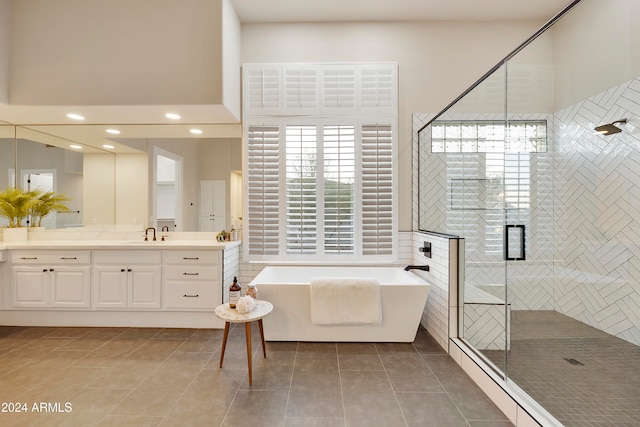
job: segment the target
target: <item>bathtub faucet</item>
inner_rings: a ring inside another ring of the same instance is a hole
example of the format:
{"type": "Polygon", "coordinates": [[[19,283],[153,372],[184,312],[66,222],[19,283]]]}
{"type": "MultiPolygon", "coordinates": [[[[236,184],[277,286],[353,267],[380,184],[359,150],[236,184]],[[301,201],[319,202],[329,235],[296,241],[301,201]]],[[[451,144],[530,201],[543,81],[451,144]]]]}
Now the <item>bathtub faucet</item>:
{"type": "Polygon", "coordinates": [[[425,271],[429,271],[429,265],[418,266],[416,265],[409,265],[404,268],[405,272],[413,269],[425,271]]]}

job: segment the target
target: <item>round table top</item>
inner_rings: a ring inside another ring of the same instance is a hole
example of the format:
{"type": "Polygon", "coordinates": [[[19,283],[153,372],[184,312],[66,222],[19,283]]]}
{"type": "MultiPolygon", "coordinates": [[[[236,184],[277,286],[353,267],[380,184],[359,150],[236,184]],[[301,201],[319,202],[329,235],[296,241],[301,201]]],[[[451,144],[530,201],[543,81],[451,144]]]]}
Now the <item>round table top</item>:
{"type": "Polygon", "coordinates": [[[240,313],[235,309],[230,308],[228,303],[222,304],[216,307],[215,313],[218,317],[226,322],[235,323],[244,323],[259,320],[268,315],[273,310],[273,306],[270,302],[263,300],[255,300],[256,305],[249,313],[240,313]]]}

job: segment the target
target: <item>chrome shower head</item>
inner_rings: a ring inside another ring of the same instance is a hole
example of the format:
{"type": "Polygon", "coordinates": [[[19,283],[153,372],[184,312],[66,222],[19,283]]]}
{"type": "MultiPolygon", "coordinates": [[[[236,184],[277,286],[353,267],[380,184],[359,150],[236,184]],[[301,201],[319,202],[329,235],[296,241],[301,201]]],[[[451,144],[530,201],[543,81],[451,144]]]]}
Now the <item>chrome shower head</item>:
{"type": "Polygon", "coordinates": [[[621,119],[608,124],[597,126],[594,130],[598,133],[604,135],[610,135],[614,134],[619,133],[623,130],[618,127],[614,125],[619,124],[626,124],[628,119],[624,118],[626,119],[621,119]]]}

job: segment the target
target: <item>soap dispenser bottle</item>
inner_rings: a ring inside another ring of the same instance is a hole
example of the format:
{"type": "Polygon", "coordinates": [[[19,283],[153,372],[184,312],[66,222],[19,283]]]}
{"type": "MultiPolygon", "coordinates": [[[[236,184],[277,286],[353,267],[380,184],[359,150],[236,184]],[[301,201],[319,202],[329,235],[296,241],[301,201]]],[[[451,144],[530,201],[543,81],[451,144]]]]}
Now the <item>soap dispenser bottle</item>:
{"type": "Polygon", "coordinates": [[[241,288],[239,284],[238,283],[237,278],[238,277],[234,276],[233,282],[230,288],[229,289],[229,304],[230,308],[235,309],[236,307],[237,302],[241,296],[241,288]]]}

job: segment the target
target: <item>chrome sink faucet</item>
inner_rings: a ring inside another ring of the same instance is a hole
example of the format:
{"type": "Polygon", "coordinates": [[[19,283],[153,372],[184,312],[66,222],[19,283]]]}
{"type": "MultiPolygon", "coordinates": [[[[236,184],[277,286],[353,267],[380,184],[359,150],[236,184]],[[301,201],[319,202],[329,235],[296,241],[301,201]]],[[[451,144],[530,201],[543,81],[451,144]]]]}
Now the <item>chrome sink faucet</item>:
{"type": "Polygon", "coordinates": [[[156,241],[156,229],[153,227],[148,227],[145,231],[145,241],[148,241],[148,232],[149,230],[153,230],[153,241],[156,241]]]}

